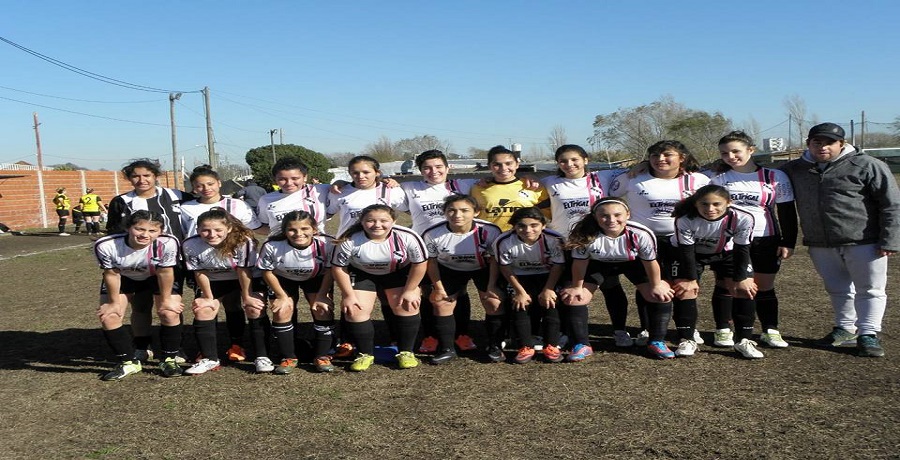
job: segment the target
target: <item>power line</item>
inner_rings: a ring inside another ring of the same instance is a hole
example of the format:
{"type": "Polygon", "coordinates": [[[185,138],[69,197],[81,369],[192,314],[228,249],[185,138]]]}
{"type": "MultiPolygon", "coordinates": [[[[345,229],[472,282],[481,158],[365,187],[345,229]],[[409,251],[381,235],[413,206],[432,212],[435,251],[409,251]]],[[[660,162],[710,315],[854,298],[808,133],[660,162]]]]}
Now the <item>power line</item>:
{"type": "Polygon", "coordinates": [[[130,89],[148,92],[165,93],[175,92],[190,93],[199,93],[201,90],[189,91],[164,89],[140,85],[116,79],[82,69],[51,57],[42,54],[25,47],[0,36],[0,40],[12,46],[47,62],[62,68],[86,77],[106,83],[130,89]]]}
{"type": "MultiPolygon", "coordinates": [[[[98,115],[64,109],[34,103],[0,96],[0,99],[38,107],[84,116],[109,120],[144,125],[169,127],[171,124],[167,124],[130,120],[117,118],[98,115]]],[[[185,128],[198,129],[202,128],[205,129],[205,127],[195,126],[183,126],[179,125],[178,127],[185,128]]]]}
{"type": "Polygon", "coordinates": [[[150,103],[156,103],[162,101],[162,99],[135,101],[103,101],[79,99],[43,94],[12,88],[0,85],[0,88],[27,94],[51,98],[70,101],[91,103],[114,104],[127,104],[150,103]]]}

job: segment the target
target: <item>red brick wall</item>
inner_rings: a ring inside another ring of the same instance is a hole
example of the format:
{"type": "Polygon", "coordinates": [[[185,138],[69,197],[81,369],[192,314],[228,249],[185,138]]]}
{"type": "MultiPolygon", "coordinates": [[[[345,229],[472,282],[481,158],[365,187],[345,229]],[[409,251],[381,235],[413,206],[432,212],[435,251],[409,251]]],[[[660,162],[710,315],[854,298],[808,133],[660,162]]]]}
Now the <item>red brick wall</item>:
{"type": "MultiPolygon", "coordinates": [[[[0,170],[0,175],[18,175],[23,177],[0,179],[0,222],[15,230],[31,228],[55,227],[57,221],[55,206],[52,202],[57,188],[64,187],[74,207],[86,188],[93,188],[106,205],[117,194],[126,193],[132,189],[128,181],[123,178],[121,172],[115,171],[42,171],[43,188],[39,188],[38,171],[0,170]],[[42,199],[45,204],[46,213],[42,216],[41,203],[42,199]]],[[[174,183],[174,173],[166,172],[158,179],[162,186],[172,187],[174,183]]]]}

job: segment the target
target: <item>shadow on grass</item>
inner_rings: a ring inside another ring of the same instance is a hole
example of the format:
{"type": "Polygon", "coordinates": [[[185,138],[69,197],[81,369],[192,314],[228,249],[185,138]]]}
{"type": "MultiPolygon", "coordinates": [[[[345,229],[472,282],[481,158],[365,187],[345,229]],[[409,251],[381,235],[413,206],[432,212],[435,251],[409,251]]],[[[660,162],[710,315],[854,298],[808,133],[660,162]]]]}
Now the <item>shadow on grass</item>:
{"type": "Polygon", "coordinates": [[[108,369],[110,364],[104,338],[100,329],[73,329],[45,332],[21,331],[0,331],[0,343],[4,343],[0,350],[0,369],[11,370],[29,369],[45,372],[55,372],[98,373],[108,369]]]}

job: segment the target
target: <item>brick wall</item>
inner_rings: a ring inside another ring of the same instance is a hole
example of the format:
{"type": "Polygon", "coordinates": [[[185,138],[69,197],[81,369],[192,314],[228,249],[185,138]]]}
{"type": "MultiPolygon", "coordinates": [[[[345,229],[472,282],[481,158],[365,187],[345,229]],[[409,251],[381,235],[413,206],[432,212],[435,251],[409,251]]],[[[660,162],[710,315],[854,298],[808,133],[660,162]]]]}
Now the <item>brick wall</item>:
{"type": "MultiPolygon", "coordinates": [[[[42,187],[36,170],[0,170],[0,176],[14,175],[19,177],[0,179],[0,222],[15,230],[34,228],[55,227],[57,221],[55,206],[52,202],[58,188],[65,187],[73,207],[87,188],[93,188],[106,205],[116,195],[130,191],[132,187],[119,171],[42,171],[42,187]],[[44,203],[43,210],[40,203],[44,203]]],[[[174,183],[174,173],[166,172],[158,178],[161,186],[172,187],[174,183]]]]}

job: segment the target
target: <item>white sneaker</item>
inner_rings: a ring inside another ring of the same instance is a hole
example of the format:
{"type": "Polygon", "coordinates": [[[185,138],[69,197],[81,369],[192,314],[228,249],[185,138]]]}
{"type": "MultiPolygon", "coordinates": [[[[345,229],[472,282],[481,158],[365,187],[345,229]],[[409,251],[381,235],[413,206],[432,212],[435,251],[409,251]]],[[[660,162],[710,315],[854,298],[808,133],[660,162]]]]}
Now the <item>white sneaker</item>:
{"type": "Polygon", "coordinates": [[[175,360],[177,364],[184,364],[188,361],[185,352],[181,349],[180,348],[175,357],[175,360]]]}
{"type": "Polygon", "coordinates": [[[724,329],[716,329],[714,336],[714,341],[713,346],[720,347],[731,347],[735,345],[733,338],[733,333],[730,329],[726,328],[724,329]]]}
{"type": "Polygon", "coordinates": [[[635,346],[642,347],[646,347],[649,343],[649,333],[647,330],[643,330],[635,337],[634,342],[635,346]]]}
{"type": "Polygon", "coordinates": [[[204,358],[183,372],[186,374],[193,375],[198,375],[203,374],[209,371],[218,370],[220,367],[220,362],[217,360],[212,360],[204,358]]]}
{"type": "Polygon", "coordinates": [[[272,361],[267,357],[257,357],[254,361],[255,369],[257,373],[263,373],[272,372],[275,368],[272,361]]]}
{"type": "Polygon", "coordinates": [[[766,329],[760,336],[760,342],[770,347],[775,348],[785,348],[790,345],[785,341],[783,339],[779,331],[774,329],[766,329]]]}
{"type": "Polygon", "coordinates": [[[534,345],[533,349],[537,352],[539,352],[543,350],[543,343],[544,341],[542,336],[536,336],[538,335],[534,336],[534,345]]]}
{"type": "Polygon", "coordinates": [[[753,359],[757,359],[764,358],[763,353],[759,351],[756,347],[757,343],[746,338],[741,340],[738,344],[734,345],[734,349],[741,354],[744,358],[753,359]]]}
{"type": "Polygon", "coordinates": [[[139,361],[145,363],[154,358],[154,354],[152,350],[148,349],[142,350],[144,349],[136,349],[134,355],[134,359],[139,361]]]}
{"type": "Polygon", "coordinates": [[[62,232],[57,235],[61,236],[70,236],[70,234],[65,232],[62,232]]]}
{"type": "Polygon", "coordinates": [[[701,345],[705,343],[705,341],[702,337],[699,332],[699,330],[695,329],[693,335],[693,340],[697,345],[701,345]]]}
{"type": "Polygon", "coordinates": [[[634,341],[627,331],[621,330],[614,331],[615,347],[630,347],[634,346],[634,341]]]}
{"type": "Polygon", "coordinates": [[[696,352],[698,348],[697,344],[694,340],[688,339],[681,339],[680,343],[675,351],[675,355],[681,357],[688,357],[693,356],[696,352]]]}

